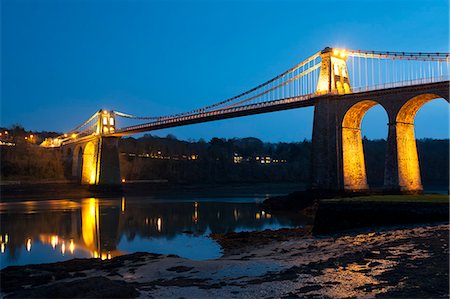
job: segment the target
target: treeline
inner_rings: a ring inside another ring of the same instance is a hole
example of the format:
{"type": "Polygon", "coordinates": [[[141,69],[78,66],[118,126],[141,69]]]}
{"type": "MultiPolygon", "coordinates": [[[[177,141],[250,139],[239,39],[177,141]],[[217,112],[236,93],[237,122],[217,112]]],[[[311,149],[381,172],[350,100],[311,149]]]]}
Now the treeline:
{"type": "Polygon", "coordinates": [[[121,162],[121,171],[123,176],[128,179],[166,179],[170,181],[185,182],[261,182],[265,181],[278,182],[286,181],[291,182],[308,182],[310,178],[310,165],[311,143],[307,141],[296,143],[264,143],[256,138],[226,139],[213,138],[209,143],[202,140],[193,142],[179,141],[173,137],[165,138],[154,137],[149,134],[139,139],[125,138],[120,140],[121,162]],[[257,158],[270,157],[270,163],[261,163],[257,158]],[[235,157],[243,159],[239,163],[235,163],[235,157]],[[196,159],[189,159],[192,155],[196,159]],[[146,153],[151,157],[145,157],[146,153]]]}
{"type": "MultiPolygon", "coordinates": [[[[161,138],[148,135],[138,139],[130,138],[121,139],[120,143],[122,175],[129,179],[165,179],[178,182],[273,182],[300,182],[309,183],[311,179],[311,141],[305,141],[293,143],[265,143],[256,138],[230,139],[213,138],[209,143],[202,140],[190,142],[177,140],[172,136],[161,138]],[[270,163],[261,164],[257,157],[270,157],[270,163]],[[241,163],[235,163],[235,156],[242,157],[241,163]],[[196,160],[189,159],[190,155],[198,155],[196,160]]],[[[448,186],[449,178],[449,140],[422,139],[417,141],[423,184],[427,186],[448,186]]],[[[386,152],[386,140],[370,140],[363,138],[365,152],[368,181],[371,186],[382,186],[384,178],[384,164],[386,152]]]]}

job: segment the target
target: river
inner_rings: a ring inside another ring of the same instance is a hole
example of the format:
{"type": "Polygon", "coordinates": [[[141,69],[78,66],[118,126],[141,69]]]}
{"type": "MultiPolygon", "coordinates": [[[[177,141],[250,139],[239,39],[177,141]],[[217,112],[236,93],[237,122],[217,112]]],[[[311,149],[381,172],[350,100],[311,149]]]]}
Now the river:
{"type": "Polygon", "coordinates": [[[222,256],[221,248],[215,241],[208,237],[210,233],[217,233],[261,230],[303,226],[306,220],[299,217],[278,216],[272,215],[259,207],[258,203],[264,200],[264,196],[247,197],[209,198],[200,198],[166,197],[162,196],[156,197],[124,197],[103,199],[95,198],[44,200],[23,200],[0,203],[0,229],[1,245],[0,264],[1,268],[13,265],[20,265],[55,262],[78,258],[93,258],[110,259],[115,256],[136,252],[147,252],[178,255],[185,258],[197,260],[213,259],[222,256]]]}

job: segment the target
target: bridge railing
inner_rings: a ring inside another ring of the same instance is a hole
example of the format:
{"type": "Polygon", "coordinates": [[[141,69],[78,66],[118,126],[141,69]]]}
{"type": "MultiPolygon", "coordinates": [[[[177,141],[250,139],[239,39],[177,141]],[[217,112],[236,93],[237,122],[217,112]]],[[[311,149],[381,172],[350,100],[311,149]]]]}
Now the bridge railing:
{"type": "Polygon", "coordinates": [[[395,82],[391,82],[366,86],[352,88],[352,93],[385,89],[400,87],[415,85],[431,83],[440,82],[442,82],[450,80],[450,75],[446,75],[444,76],[437,77],[431,78],[425,78],[395,82]]]}
{"type": "Polygon", "coordinates": [[[416,84],[421,84],[448,80],[450,73],[450,56],[446,53],[419,53],[397,52],[361,51],[355,51],[353,50],[349,52],[347,63],[352,91],[356,92],[405,86],[416,84]]]}

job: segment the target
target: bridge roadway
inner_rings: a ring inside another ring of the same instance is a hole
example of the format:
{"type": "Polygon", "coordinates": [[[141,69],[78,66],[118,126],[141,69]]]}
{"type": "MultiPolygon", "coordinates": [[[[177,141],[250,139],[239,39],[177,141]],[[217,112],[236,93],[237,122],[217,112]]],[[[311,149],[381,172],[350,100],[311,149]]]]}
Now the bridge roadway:
{"type": "Polygon", "coordinates": [[[257,103],[248,105],[217,110],[195,114],[177,118],[173,118],[119,129],[114,133],[105,135],[119,137],[139,133],[187,125],[252,115],[312,106],[317,102],[323,100],[328,100],[335,101],[353,99],[361,99],[368,100],[381,97],[385,95],[400,94],[407,94],[411,92],[420,91],[424,93],[438,89],[450,89],[450,81],[445,81],[441,82],[437,82],[411,85],[407,86],[379,89],[370,91],[359,92],[344,94],[311,95],[288,98],[261,103],[257,103]]]}

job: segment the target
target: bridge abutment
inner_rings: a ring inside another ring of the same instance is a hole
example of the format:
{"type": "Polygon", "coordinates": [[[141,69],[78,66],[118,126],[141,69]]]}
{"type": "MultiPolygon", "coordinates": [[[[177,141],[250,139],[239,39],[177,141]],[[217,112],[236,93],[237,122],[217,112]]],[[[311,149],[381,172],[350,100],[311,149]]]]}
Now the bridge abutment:
{"type": "Polygon", "coordinates": [[[99,160],[99,167],[98,180],[97,185],[119,185],[121,182],[120,170],[119,155],[119,149],[118,145],[119,137],[102,137],[100,141],[100,147],[99,151],[100,155],[99,160]]]}
{"type": "Polygon", "coordinates": [[[322,99],[315,104],[314,111],[312,142],[312,189],[335,190],[339,190],[343,187],[342,183],[343,179],[341,168],[341,156],[340,152],[341,146],[341,138],[339,138],[340,131],[337,122],[338,114],[337,116],[336,103],[327,99],[322,99]]]}

